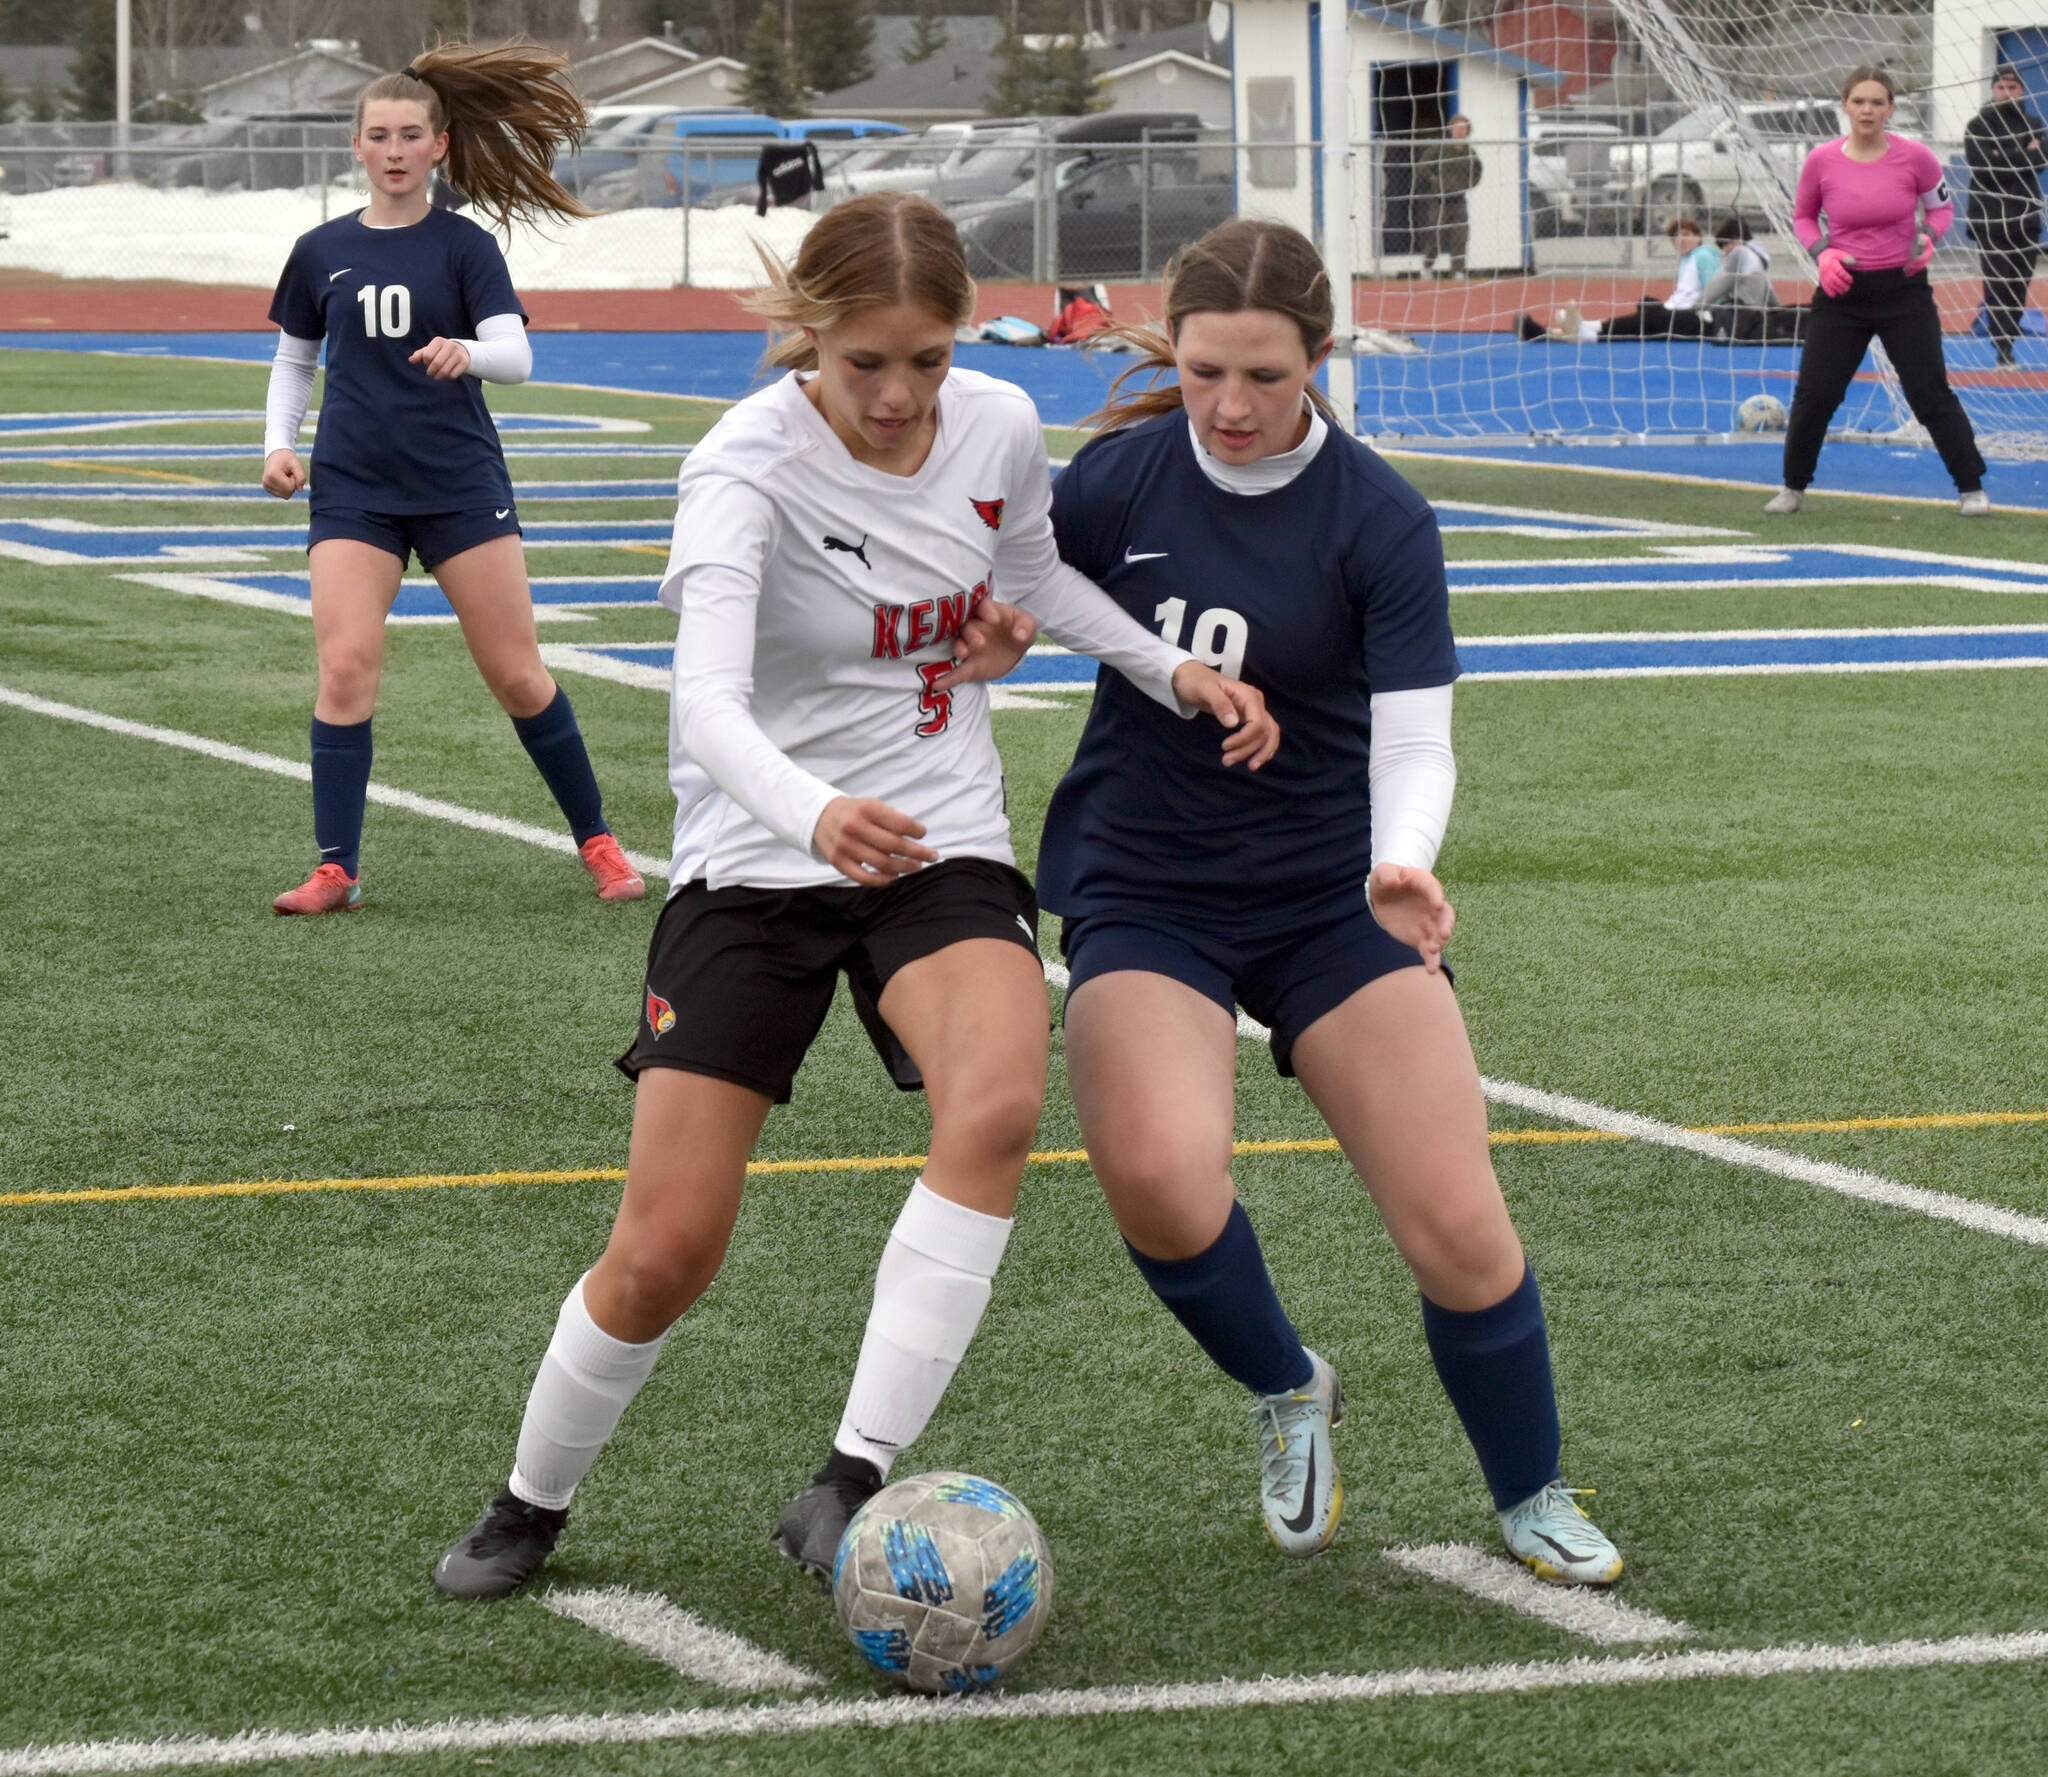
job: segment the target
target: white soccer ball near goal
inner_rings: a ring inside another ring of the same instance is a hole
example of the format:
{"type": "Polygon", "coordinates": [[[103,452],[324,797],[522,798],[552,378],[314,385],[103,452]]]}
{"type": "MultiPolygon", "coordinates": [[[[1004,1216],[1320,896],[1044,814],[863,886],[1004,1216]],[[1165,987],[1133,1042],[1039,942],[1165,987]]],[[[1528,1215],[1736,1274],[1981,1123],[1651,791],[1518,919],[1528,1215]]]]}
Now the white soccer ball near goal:
{"type": "Polygon", "coordinates": [[[1755,394],[1743,400],[1737,410],[1737,425],[1739,430],[1751,434],[1783,431],[1788,419],[1786,407],[1775,395],[1755,394]]]}
{"type": "Polygon", "coordinates": [[[835,1558],[833,1592],[838,1618],[856,1647],[872,1666],[911,1689],[928,1693],[970,1693],[1000,1682],[1035,1643],[1049,1618],[1053,1569],[1041,1531],[1031,1513],[1005,1488],[960,1472],[934,1472],[891,1484],[870,1499],[848,1524],[835,1558]]]}

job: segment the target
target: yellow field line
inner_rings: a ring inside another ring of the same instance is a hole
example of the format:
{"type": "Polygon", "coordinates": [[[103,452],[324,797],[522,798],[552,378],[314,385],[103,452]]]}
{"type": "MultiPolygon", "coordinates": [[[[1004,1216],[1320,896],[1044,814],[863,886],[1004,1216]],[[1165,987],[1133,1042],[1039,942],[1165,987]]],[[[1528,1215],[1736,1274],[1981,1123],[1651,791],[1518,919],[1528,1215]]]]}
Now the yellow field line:
{"type": "MultiPolygon", "coordinates": [[[[383,1191],[623,1181],[623,1168],[597,1168],[554,1171],[500,1171],[463,1175],[434,1174],[387,1177],[252,1180],[110,1187],[0,1194],[0,1207],[29,1207],[60,1204],[362,1191],[383,1191]]],[[[1952,1113],[1817,1121],[1768,1122],[1694,1127],[1692,1132],[1725,1135],[1776,1133],[1838,1133],[1871,1130],[1985,1127],[2048,1123],[2048,1111],[1952,1113]]],[[[926,1154],[755,1160],[747,1165],[748,1176],[921,1169],[926,1154]]],[[[1632,1137],[1604,1131],[1519,1128],[1490,1132],[1490,1145],[1552,1145],[1628,1141],[1632,1137]]],[[[1334,1152],[1339,1143],[1329,1137],[1235,1142],[1234,1155],[1334,1152]]],[[[1084,1150],[1047,1150],[1029,1155],[1031,1165],[1084,1163],[1084,1150]]]]}
{"type": "Polygon", "coordinates": [[[183,484],[207,486],[225,485],[211,479],[118,464],[106,464],[88,461],[52,458],[48,459],[26,459],[43,463],[47,466],[161,480],[183,484]]]}

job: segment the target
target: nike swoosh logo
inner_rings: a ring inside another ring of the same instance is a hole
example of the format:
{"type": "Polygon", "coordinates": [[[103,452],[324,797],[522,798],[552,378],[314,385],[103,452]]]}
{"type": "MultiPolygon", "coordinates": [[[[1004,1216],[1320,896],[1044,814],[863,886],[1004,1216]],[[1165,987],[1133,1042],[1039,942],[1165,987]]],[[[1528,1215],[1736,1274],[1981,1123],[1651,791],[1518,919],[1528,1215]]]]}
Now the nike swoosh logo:
{"type": "Polygon", "coordinates": [[[1296,1517],[1282,1520],[1283,1527],[1292,1534],[1304,1534],[1309,1530],[1314,1514],[1315,1503],[1316,1463],[1315,1443],[1311,1436],[1306,1480],[1300,1510],[1296,1517]]]}
{"type": "Polygon", "coordinates": [[[1169,552],[1136,552],[1127,547],[1124,560],[1127,564],[1154,559],[1165,559],[1169,552]]]}
{"type": "Polygon", "coordinates": [[[354,268],[350,267],[344,267],[337,271],[330,274],[329,281],[331,283],[354,268]]]}
{"type": "Polygon", "coordinates": [[[511,508],[494,510],[494,519],[501,520],[508,515],[511,508]]]}

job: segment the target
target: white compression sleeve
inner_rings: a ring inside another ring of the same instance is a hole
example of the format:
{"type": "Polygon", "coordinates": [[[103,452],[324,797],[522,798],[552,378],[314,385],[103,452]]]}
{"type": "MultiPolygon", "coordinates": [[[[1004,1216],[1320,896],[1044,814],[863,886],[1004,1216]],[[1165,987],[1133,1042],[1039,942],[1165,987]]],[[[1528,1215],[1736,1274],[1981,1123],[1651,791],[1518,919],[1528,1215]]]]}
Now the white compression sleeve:
{"type": "Polygon", "coordinates": [[[532,353],[524,322],[515,314],[501,314],[478,321],[476,338],[456,341],[465,347],[469,355],[469,375],[499,383],[522,384],[532,373],[532,353]]]}
{"type": "Polygon", "coordinates": [[[677,733],[682,746],[727,796],[798,852],[809,855],[816,825],[827,804],[844,793],[790,760],[756,723],[752,711],[755,614],[760,594],[759,582],[738,568],[716,563],[692,565],[664,585],[663,598],[679,605],[681,614],[672,691],[677,733]]]}
{"type": "Polygon", "coordinates": [[[598,1327],[584,1303],[584,1280],[579,1279],[566,1299],[531,1390],[518,1441],[516,1458],[509,1485],[515,1495],[529,1504],[565,1510],[578,1484],[594,1463],[625,1410],[650,1375],[667,1334],[639,1345],[620,1341],[598,1327]]]}
{"type": "Polygon", "coordinates": [[[1029,448],[1016,466],[1016,495],[1011,499],[995,554],[993,589],[996,596],[1029,609],[1053,640],[1115,668],[1147,695],[1186,717],[1194,710],[1181,704],[1170,686],[1174,671],[1193,657],[1170,645],[1131,618],[1092,581],[1060,559],[1050,516],[1050,478],[1040,431],[1032,427],[1029,448]]]}
{"type": "Polygon", "coordinates": [[[323,341],[316,339],[304,339],[281,333],[270,375],[266,403],[264,450],[265,458],[279,449],[295,449],[310,400],[323,341]]]}
{"type": "Polygon", "coordinates": [[[917,1438],[936,1409],[980,1323],[1012,1226],[1010,1219],[986,1215],[937,1196],[919,1178],[898,1217],[877,1270],[872,1308],[834,1449],[872,1462],[885,1478],[897,1454],[917,1438]]]}
{"type": "Polygon", "coordinates": [[[1371,856],[1374,865],[1385,862],[1432,870],[1448,823],[1457,774],[1451,743],[1453,687],[1445,686],[1373,694],[1370,700],[1371,734],[1368,767],[1372,821],[1371,856]]]}

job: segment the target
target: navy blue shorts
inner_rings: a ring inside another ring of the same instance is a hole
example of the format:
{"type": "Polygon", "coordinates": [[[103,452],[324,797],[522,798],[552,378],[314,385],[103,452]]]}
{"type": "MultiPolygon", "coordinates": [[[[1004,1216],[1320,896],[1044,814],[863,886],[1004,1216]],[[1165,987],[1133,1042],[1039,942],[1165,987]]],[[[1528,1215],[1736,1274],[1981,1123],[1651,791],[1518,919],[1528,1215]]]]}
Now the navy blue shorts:
{"type": "Polygon", "coordinates": [[[327,507],[312,513],[307,548],[334,537],[364,541],[396,555],[403,565],[414,553],[426,572],[480,544],[500,536],[523,534],[514,505],[501,508],[487,507],[435,513],[382,513],[343,507],[327,507]]]}
{"type": "Polygon", "coordinates": [[[1164,975],[1194,989],[1234,1016],[1239,1006],[1272,1031],[1271,1048],[1278,1073],[1292,1077],[1292,1047],[1302,1032],[1371,981],[1401,968],[1422,966],[1421,954],[1387,934],[1370,912],[1361,889],[1354,904],[1325,922],[1263,933],[1253,928],[1227,939],[1191,929],[1170,930],[1120,914],[1065,919],[1060,942],[1070,970],[1069,996],[1092,977],[1122,970],[1137,970],[1164,975]]]}

